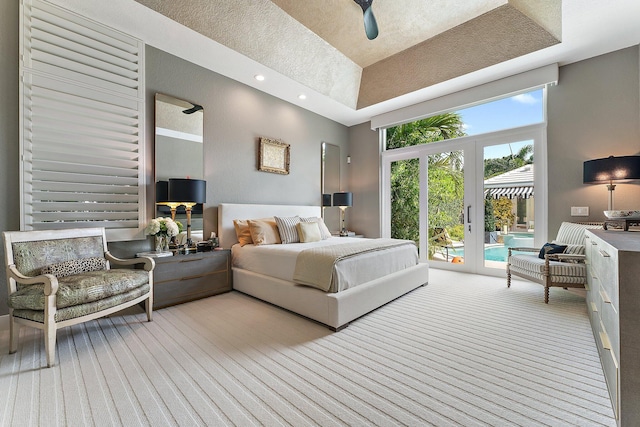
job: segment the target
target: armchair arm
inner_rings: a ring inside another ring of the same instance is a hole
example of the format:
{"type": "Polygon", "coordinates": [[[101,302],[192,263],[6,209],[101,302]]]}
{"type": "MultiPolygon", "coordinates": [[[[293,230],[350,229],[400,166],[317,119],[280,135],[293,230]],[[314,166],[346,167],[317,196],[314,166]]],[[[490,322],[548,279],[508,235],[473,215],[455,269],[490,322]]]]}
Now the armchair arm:
{"type": "Polygon", "coordinates": [[[554,260],[561,261],[584,261],[586,258],[586,256],[582,254],[571,254],[557,253],[555,254],[546,254],[546,258],[547,257],[554,260]]]}
{"type": "MultiPolygon", "coordinates": [[[[19,272],[14,264],[8,266],[8,277],[18,283],[25,285],[44,284],[44,294],[48,296],[56,294],[58,290],[58,281],[55,275],[47,274],[31,277],[25,276],[19,272]]],[[[12,288],[12,293],[17,290],[12,288]]]]}
{"type": "Polygon", "coordinates": [[[526,247],[508,247],[508,256],[510,256],[512,255],[512,251],[525,252],[532,252],[539,253],[541,249],[526,247]]]}
{"type": "Polygon", "coordinates": [[[144,264],[144,271],[152,271],[155,266],[155,262],[152,258],[148,257],[142,257],[127,259],[122,259],[115,257],[108,251],[105,251],[105,258],[112,263],[118,265],[131,265],[144,264]]]}

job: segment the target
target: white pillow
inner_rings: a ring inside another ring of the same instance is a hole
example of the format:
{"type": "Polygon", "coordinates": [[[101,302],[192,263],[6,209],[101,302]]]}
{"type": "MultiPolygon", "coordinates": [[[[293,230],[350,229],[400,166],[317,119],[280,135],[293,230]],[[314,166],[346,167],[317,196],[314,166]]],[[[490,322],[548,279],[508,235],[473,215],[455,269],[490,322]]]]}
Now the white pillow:
{"type": "Polygon", "coordinates": [[[300,216],[288,217],[277,217],[276,215],[275,220],[277,225],[281,240],[282,244],[295,243],[299,243],[300,239],[297,230],[297,224],[300,223],[300,216]]]}
{"type": "Polygon", "coordinates": [[[297,229],[300,240],[301,243],[316,242],[322,240],[320,230],[317,222],[301,222],[297,224],[297,229]]]}
{"type": "Polygon", "coordinates": [[[324,222],[322,218],[316,217],[309,217],[307,218],[300,218],[301,223],[302,222],[316,222],[320,231],[321,239],[323,240],[332,237],[331,233],[328,228],[324,222]]]}

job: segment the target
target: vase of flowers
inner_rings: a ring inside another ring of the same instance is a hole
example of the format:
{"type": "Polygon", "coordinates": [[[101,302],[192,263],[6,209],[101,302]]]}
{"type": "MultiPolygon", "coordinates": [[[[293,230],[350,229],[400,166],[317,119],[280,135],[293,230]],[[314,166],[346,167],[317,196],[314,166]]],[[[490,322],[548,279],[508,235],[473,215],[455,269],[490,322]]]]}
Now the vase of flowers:
{"type": "Polygon", "coordinates": [[[150,235],[155,237],[155,250],[159,252],[169,251],[169,241],[181,231],[180,223],[172,220],[171,218],[164,218],[160,217],[158,218],[152,219],[145,229],[145,234],[150,235]]]}

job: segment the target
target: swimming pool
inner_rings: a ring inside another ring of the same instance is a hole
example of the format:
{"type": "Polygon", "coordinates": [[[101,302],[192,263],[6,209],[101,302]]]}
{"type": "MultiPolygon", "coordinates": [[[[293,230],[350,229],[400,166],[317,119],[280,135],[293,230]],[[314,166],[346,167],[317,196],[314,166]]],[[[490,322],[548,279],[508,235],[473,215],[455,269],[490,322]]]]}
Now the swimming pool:
{"type": "MultiPolygon", "coordinates": [[[[484,256],[485,260],[506,262],[508,255],[508,248],[505,246],[492,246],[484,248],[484,256]]],[[[456,248],[454,249],[449,249],[449,257],[457,256],[464,257],[464,248],[456,248]]]]}

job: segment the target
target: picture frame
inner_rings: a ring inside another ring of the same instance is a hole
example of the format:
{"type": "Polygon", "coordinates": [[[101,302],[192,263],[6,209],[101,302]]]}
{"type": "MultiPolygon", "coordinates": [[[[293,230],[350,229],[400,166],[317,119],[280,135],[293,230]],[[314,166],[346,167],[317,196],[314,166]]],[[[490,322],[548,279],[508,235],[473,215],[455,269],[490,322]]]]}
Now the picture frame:
{"type": "Polygon", "coordinates": [[[260,137],[259,142],[258,165],[258,170],[261,171],[285,175],[289,174],[290,166],[290,145],[280,140],[276,140],[264,137],[260,137]]]}

